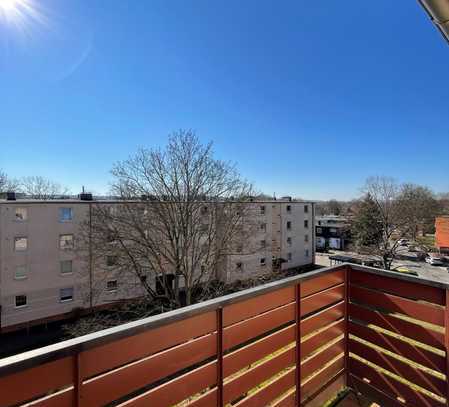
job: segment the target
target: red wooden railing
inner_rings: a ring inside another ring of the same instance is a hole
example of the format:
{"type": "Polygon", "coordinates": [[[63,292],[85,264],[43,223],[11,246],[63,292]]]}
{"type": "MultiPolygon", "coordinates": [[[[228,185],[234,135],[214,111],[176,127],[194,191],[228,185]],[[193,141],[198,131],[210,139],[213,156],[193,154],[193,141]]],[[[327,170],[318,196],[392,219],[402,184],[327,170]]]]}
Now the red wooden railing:
{"type": "Polygon", "coordinates": [[[357,266],[343,266],[315,271],[224,297],[8,358],[0,360],[0,406],[20,406],[30,402],[33,407],[65,406],[90,407],[113,405],[122,407],[159,406],[271,406],[319,406],[337,394],[340,389],[349,386],[384,405],[439,406],[446,404],[447,394],[447,315],[446,285],[357,266]]]}

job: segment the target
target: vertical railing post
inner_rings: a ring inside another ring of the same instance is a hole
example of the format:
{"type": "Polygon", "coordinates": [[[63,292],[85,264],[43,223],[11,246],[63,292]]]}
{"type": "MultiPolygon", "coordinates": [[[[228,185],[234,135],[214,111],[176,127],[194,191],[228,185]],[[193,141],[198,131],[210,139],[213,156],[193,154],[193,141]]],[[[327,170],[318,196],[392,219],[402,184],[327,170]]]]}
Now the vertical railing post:
{"type": "Polygon", "coordinates": [[[222,307],[219,307],[216,312],[217,328],[217,407],[223,407],[223,362],[223,311],[222,307]]]}
{"type": "Polygon", "coordinates": [[[295,311],[295,321],[296,325],[295,334],[296,347],[295,348],[295,357],[296,365],[295,376],[296,390],[295,405],[300,407],[301,401],[301,299],[300,284],[298,283],[295,287],[295,296],[296,304],[295,311]]]}
{"type": "Polygon", "coordinates": [[[344,370],[345,386],[348,387],[350,382],[349,377],[349,309],[350,287],[350,266],[346,266],[344,274],[345,283],[344,298],[344,370]]]}
{"type": "Polygon", "coordinates": [[[449,405],[449,289],[446,289],[445,308],[445,340],[446,362],[446,406],[448,407],[449,405]]]}
{"type": "Polygon", "coordinates": [[[76,407],[80,407],[82,406],[81,401],[82,379],[81,364],[81,355],[78,351],[74,357],[74,406],[76,407]]]}

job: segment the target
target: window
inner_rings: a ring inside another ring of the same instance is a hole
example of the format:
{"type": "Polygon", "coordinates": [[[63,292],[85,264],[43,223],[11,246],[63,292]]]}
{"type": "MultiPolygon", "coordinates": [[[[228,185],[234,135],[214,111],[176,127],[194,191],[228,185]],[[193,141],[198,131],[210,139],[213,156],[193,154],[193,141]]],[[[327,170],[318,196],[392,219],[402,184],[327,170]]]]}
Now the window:
{"type": "Polygon", "coordinates": [[[308,228],[308,220],[304,220],[304,228],[308,228]]]}
{"type": "Polygon", "coordinates": [[[304,205],[304,213],[308,213],[309,209],[309,206],[308,205],[304,205]]]}
{"type": "Polygon", "coordinates": [[[288,261],[291,261],[292,259],[292,254],[290,251],[288,254],[288,261]]]}
{"type": "Polygon", "coordinates": [[[73,299],[73,295],[74,291],[73,287],[68,287],[70,288],[64,288],[60,289],[60,301],[63,302],[72,301],[73,299]]]}
{"type": "Polygon", "coordinates": [[[290,245],[292,244],[292,238],[291,237],[287,237],[287,244],[290,245]]]}
{"type": "Polygon", "coordinates": [[[59,218],[60,222],[64,222],[71,221],[73,217],[72,208],[68,207],[61,207],[63,208],[59,208],[59,218]]]}
{"type": "Polygon", "coordinates": [[[27,306],[27,296],[25,295],[19,295],[15,297],[15,306],[16,308],[23,307],[27,306]]]}
{"type": "Polygon", "coordinates": [[[62,260],[64,261],[60,261],[60,273],[63,274],[69,274],[73,272],[73,267],[72,260],[62,260]]]}
{"type": "Polygon", "coordinates": [[[291,205],[287,205],[286,210],[288,211],[286,212],[291,212],[291,205]]]}
{"type": "Polygon", "coordinates": [[[260,212],[261,214],[265,214],[265,206],[263,205],[261,206],[260,207],[260,212]]]}
{"type": "Polygon", "coordinates": [[[309,236],[307,233],[304,237],[304,241],[307,242],[309,242],[309,236]]]}
{"type": "Polygon", "coordinates": [[[204,215],[208,213],[208,206],[202,206],[201,209],[201,214],[204,215]]]}
{"type": "Polygon", "coordinates": [[[318,221],[318,225],[321,225],[321,221],[318,221]]]}
{"type": "Polygon", "coordinates": [[[260,226],[260,229],[264,231],[266,231],[266,223],[262,223],[260,226]]]}
{"type": "Polygon", "coordinates": [[[117,291],[118,285],[117,280],[109,280],[111,281],[107,281],[107,291],[111,292],[116,291],[117,291]]]}
{"type": "Polygon", "coordinates": [[[261,240],[260,243],[261,248],[265,248],[266,246],[266,240],[261,240]]]}
{"type": "Polygon", "coordinates": [[[260,261],[260,265],[263,266],[266,264],[266,259],[265,258],[261,258],[260,261]]]}
{"type": "Polygon", "coordinates": [[[112,267],[116,265],[117,263],[117,256],[108,255],[110,256],[106,256],[106,264],[108,267],[112,267]]]}
{"type": "Polygon", "coordinates": [[[242,271],[243,269],[243,263],[241,262],[237,262],[236,264],[236,268],[237,270],[242,271]]]}
{"type": "Polygon", "coordinates": [[[14,241],[14,250],[17,251],[26,251],[27,249],[27,237],[16,237],[14,241]]]}
{"type": "Polygon", "coordinates": [[[305,257],[309,257],[309,251],[307,248],[305,251],[305,257]]]}
{"type": "Polygon", "coordinates": [[[292,226],[292,222],[291,221],[287,221],[286,228],[287,226],[287,230],[291,230],[292,226]]]}
{"type": "Polygon", "coordinates": [[[15,211],[15,220],[18,221],[26,221],[28,217],[27,214],[27,208],[16,208],[15,211]]]}
{"type": "Polygon", "coordinates": [[[322,228],[321,227],[317,227],[316,229],[316,233],[318,234],[322,234],[322,228]]]}
{"type": "Polygon", "coordinates": [[[21,265],[16,267],[15,272],[14,278],[18,280],[23,279],[25,279],[27,276],[27,269],[26,265],[21,265]]]}
{"type": "Polygon", "coordinates": [[[69,249],[73,249],[74,245],[73,239],[73,235],[69,234],[65,235],[60,235],[60,239],[59,242],[60,249],[64,250],[69,249]]]}
{"type": "Polygon", "coordinates": [[[332,234],[336,234],[337,233],[337,229],[335,228],[330,228],[330,233],[332,234]]]}

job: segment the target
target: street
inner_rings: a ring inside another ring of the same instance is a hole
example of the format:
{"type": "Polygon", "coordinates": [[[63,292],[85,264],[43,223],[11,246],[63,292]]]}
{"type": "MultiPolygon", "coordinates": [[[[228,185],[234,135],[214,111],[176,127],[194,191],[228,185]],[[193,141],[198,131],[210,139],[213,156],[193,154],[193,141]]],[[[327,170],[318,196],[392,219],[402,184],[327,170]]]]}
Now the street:
{"type": "MultiPolygon", "coordinates": [[[[447,266],[441,267],[437,266],[433,266],[423,261],[399,260],[393,262],[392,268],[400,266],[404,266],[411,270],[416,272],[419,277],[426,279],[440,281],[447,283],[449,283],[449,273],[446,268],[447,266]]],[[[316,253],[316,258],[315,263],[318,265],[328,267],[330,266],[329,256],[336,255],[350,255],[354,254],[350,252],[336,251],[332,251],[328,253],[316,253]]]]}

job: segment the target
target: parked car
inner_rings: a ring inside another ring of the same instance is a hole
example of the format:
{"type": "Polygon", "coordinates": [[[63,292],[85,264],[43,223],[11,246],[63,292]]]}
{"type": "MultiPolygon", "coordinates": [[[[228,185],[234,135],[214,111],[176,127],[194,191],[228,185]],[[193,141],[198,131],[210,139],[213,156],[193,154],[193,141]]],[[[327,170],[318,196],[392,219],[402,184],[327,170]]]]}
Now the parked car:
{"type": "Polygon", "coordinates": [[[426,257],[425,261],[429,264],[437,266],[441,266],[444,264],[443,259],[443,258],[437,255],[436,255],[431,254],[426,257]]]}
{"type": "Polygon", "coordinates": [[[406,266],[404,265],[398,265],[391,270],[394,271],[399,272],[401,273],[414,275],[418,275],[418,273],[416,271],[412,270],[406,266]]]}

